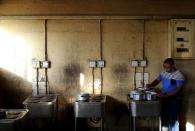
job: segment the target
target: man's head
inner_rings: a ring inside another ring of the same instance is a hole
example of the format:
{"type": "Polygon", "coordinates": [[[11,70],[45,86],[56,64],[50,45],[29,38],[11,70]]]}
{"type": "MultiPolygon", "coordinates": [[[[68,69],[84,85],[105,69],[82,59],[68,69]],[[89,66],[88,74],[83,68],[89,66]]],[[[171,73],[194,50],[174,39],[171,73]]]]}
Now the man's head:
{"type": "Polygon", "coordinates": [[[166,72],[172,72],[175,68],[174,60],[172,58],[168,58],[164,60],[163,66],[166,72]]]}

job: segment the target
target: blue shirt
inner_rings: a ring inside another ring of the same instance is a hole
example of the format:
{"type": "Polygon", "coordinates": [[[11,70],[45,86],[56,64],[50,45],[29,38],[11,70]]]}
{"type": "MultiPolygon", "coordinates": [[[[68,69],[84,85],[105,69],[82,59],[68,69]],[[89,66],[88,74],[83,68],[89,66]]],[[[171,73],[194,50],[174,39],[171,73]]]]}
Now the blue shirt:
{"type": "Polygon", "coordinates": [[[176,91],[176,89],[184,84],[185,80],[183,74],[178,70],[175,71],[170,73],[165,71],[161,72],[160,76],[159,77],[160,82],[161,80],[162,85],[161,92],[164,93],[169,93],[175,91],[176,91]]]}

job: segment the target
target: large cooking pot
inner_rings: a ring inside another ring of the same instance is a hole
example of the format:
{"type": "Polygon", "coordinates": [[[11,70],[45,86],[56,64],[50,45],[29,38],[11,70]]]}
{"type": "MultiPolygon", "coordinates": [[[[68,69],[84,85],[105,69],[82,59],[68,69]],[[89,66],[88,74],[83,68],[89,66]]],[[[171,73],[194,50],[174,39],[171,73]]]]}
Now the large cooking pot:
{"type": "Polygon", "coordinates": [[[131,99],[133,99],[133,94],[137,93],[139,91],[136,90],[131,91],[129,94],[128,94],[131,99]]]}
{"type": "Polygon", "coordinates": [[[134,93],[133,94],[133,100],[145,100],[146,96],[145,93],[141,92],[136,92],[134,93]]]}
{"type": "Polygon", "coordinates": [[[82,93],[78,95],[77,96],[77,101],[85,101],[83,102],[88,101],[89,101],[89,97],[90,97],[88,93],[82,93]]]}
{"type": "Polygon", "coordinates": [[[158,98],[157,93],[155,92],[150,91],[146,92],[146,100],[150,100],[148,101],[153,100],[157,100],[158,98]]]}

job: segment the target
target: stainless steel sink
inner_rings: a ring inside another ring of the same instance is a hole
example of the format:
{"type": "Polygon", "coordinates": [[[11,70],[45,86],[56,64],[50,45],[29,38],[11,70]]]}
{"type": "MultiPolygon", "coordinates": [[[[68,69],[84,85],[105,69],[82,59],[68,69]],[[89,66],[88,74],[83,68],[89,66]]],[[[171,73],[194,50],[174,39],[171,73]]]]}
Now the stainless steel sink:
{"type": "Polygon", "coordinates": [[[57,96],[55,95],[47,95],[45,96],[31,96],[26,99],[23,103],[25,109],[29,109],[29,114],[30,118],[51,118],[56,116],[57,110],[57,96]]]}
{"type": "Polygon", "coordinates": [[[0,119],[0,131],[20,131],[24,128],[25,120],[29,111],[28,109],[3,109],[6,111],[6,115],[4,119],[0,119]]]}
{"type": "Polygon", "coordinates": [[[104,117],[105,113],[105,106],[106,100],[106,96],[102,95],[93,95],[95,96],[90,96],[90,98],[88,102],[82,101],[76,101],[74,105],[75,117],[84,118],[99,117],[104,117]]]}
{"type": "Polygon", "coordinates": [[[134,117],[142,116],[143,117],[155,117],[160,116],[161,103],[158,99],[158,101],[137,101],[133,100],[131,101],[130,102],[130,107],[129,107],[131,111],[131,115],[134,117]]]}

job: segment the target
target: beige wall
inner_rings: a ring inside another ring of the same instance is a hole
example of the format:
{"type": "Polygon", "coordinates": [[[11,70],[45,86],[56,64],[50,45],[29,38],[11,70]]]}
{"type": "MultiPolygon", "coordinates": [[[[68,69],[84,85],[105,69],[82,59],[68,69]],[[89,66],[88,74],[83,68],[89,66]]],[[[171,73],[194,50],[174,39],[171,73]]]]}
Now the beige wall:
{"type": "MultiPolygon", "coordinates": [[[[100,59],[100,50],[99,46],[100,40],[99,24],[99,20],[48,20],[48,56],[52,63],[52,67],[48,70],[49,86],[51,92],[59,94],[59,103],[60,113],[69,113],[76,94],[82,91],[86,91],[91,92],[90,87],[92,80],[91,70],[88,66],[88,59],[100,59]],[[84,74],[85,79],[83,88],[80,84],[80,73],[84,74]]],[[[124,109],[122,107],[126,101],[126,95],[133,87],[133,74],[134,70],[128,65],[129,60],[135,58],[139,59],[142,58],[143,52],[143,34],[144,24],[143,20],[102,20],[102,41],[103,45],[102,49],[103,53],[103,58],[106,62],[106,68],[103,69],[103,74],[104,84],[103,93],[109,95],[108,104],[111,116],[116,119],[110,119],[108,127],[111,130],[126,130],[129,125],[124,125],[123,121],[127,121],[126,114],[121,113],[124,109]],[[113,122],[120,118],[116,115],[121,114],[121,118],[119,125],[115,125],[113,122]],[[115,110],[115,107],[119,108],[119,110],[115,110]]],[[[44,60],[44,20],[0,20],[0,26],[1,32],[8,32],[9,39],[21,38],[31,51],[31,53],[24,51],[23,53],[19,52],[23,48],[15,41],[5,41],[0,45],[3,46],[9,44],[11,49],[13,44],[19,45],[13,49],[19,57],[23,58],[22,55],[28,56],[21,60],[24,63],[19,63],[15,62],[13,66],[14,70],[12,68],[6,69],[7,65],[1,68],[0,77],[0,92],[5,95],[0,95],[2,105],[8,107],[20,105],[25,98],[31,91],[30,81],[28,77],[31,73],[32,79],[35,77],[35,70],[31,68],[29,61],[33,58],[44,60]],[[5,103],[5,98],[10,98],[11,103],[5,103]],[[18,65],[26,65],[25,68],[19,68],[18,65]],[[27,73],[20,76],[20,70],[27,73]],[[13,95],[17,93],[21,95],[13,95]],[[14,98],[21,98],[17,100],[14,98]]],[[[162,62],[168,55],[168,20],[162,20],[157,21],[153,20],[149,20],[145,22],[145,54],[149,62],[146,70],[150,75],[150,80],[153,80],[159,73],[162,69],[162,62]]],[[[194,105],[192,101],[194,100],[194,82],[195,76],[192,70],[195,65],[195,60],[177,60],[176,63],[179,68],[185,73],[187,80],[187,84],[184,91],[185,93],[185,102],[187,106],[183,109],[187,111],[185,115],[190,122],[195,123],[193,116],[194,112],[194,105]]],[[[100,69],[95,69],[95,79],[100,79],[100,69]]],[[[71,114],[66,114],[64,117],[71,117],[71,114]]],[[[63,119],[64,115],[60,115],[61,119],[63,119]]],[[[18,58],[13,56],[8,58],[18,58]]],[[[142,71],[142,69],[138,69],[138,71],[142,71]]],[[[67,122],[71,121],[67,118],[67,122]]],[[[41,72],[42,75],[45,72],[41,72]]]]}
{"type": "Polygon", "coordinates": [[[143,34],[143,21],[135,20],[106,20],[104,21],[103,22],[103,27],[102,31],[103,37],[103,54],[104,58],[106,61],[106,67],[104,70],[104,92],[120,100],[126,100],[126,95],[129,90],[133,89],[133,77],[132,72],[133,74],[134,69],[130,68],[128,63],[130,59],[140,59],[142,56],[142,46],[143,40],[141,39],[143,34]]]}
{"type": "Polygon", "coordinates": [[[194,8],[195,2],[192,0],[136,0],[82,0],[30,0],[1,0],[0,5],[0,15],[194,15],[195,10],[194,8]]]}
{"type": "Polygon", "coordinates": [[[36,20],[25,20],[27,21],[19,20],[0,20],[0,38],[1,36],[0,43],[0,60],[1,58],[0,67],[0,78],[1,82],[0,87],[0,94],[1,92],[0,99],[0,106],[11,108],[22,107],[22,102],[27,96],[31,94],[31,82],[35,72],[32,68],[31,65],[32,58],[42,59],[44,55],[44,21],[36,20]]]}

